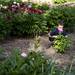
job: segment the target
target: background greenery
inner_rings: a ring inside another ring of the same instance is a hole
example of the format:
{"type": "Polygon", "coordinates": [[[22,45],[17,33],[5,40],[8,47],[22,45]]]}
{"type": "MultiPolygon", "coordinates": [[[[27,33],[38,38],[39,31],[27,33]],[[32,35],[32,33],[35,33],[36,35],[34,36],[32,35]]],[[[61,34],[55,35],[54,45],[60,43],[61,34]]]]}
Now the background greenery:
{"type": "Polygon", "coordinates": [[[11,35],[22,36],[29,36],[33,35],[32,36],[37,34],[37,35],[41,33],[49,31],[48,30],[48,29],[56,27],[58,25],[58,21],[61,20],[65,21],[64,22],[64,29],[65,27],[66,31],[71,32],[73,32],[75,28],[75,7],[71,7],[61,6],[51,8],[50,9],[48,5],[42,5],[32,4],[32,8],[37,9],[45,10],[44,11],[44,13],[40,14],[24,13],[26,12],[18,11],[17,13],[13,13],[10,11],[8,11],[2,8],[0,10],[0,17],[1,15],[0,20],[0,32],[1,30],[0,34],[0,38],[2,38],[2,39],[6,37],[11,35]]]}
{"type": "Polygon", "coordinates": [[[59,4],[67,2],[74,2],[75,0],[54,0],[54,3],[59,4]]]}
{"type": "Polygon", "coordinates": [[[48,24],[47,23],[48,27],[52,28],[56,26],[57,26],[59,21],[62,20],[64,21],[64,28],[68,30],[67,31],[73,32],[74,29],[73,29],[75,26],[75,15],[74,11],[75,13],[75,8],[73,7],[57,7],[53,8],[49,10],[44,14],[46,18],[46,20],[48,24]]]}

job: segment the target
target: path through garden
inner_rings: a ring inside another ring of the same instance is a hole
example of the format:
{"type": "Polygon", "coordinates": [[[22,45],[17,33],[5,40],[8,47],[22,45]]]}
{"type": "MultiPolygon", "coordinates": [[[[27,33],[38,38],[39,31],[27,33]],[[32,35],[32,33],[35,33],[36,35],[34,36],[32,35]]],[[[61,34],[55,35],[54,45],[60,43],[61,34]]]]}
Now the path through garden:
{"type": "MultiPolygon", "coordinates": [[[[51,48],[53,47],[48,48],[49,43],[48,36],[41,36],[41,47],[44,49],[42,51],[44,52],[45,56],[49,57],[54,59],[56,63],[60,64],[58,65],[63,65],[70,64],[73,58],[74,60],[75,58],[75,41],[74,37],[75,39],[75,34],[70,34],[70,38],[71,37],[73,42],[71,48],[64,53],[65,54],[56,53],[55,49],[51,48]]],[[[14,48],[19,48],[21,51],[22,52],[28,53],[28,48],[29,50],[30,43],[33,43],[33,39],[19,38],[14,39],[13,37],[13,39],[9,39],[5,41],[2,43],[0,43],[0,47],[3,48],[4,48],[5,52],[5,56],[9,54],[10,54],[11,50],[14,48]]]]}

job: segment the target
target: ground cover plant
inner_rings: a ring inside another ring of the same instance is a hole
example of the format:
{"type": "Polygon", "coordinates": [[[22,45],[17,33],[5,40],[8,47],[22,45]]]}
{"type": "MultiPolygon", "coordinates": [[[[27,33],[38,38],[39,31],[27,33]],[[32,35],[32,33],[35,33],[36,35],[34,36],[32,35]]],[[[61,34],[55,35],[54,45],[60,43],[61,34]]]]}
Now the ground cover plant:
{"type": "Polygon", "coordinates": [[[54,45],[53,46],[56,50],[56,51],[60,53],[64,53],[65,51],[66,50],[70,48],[71,42],[70,38],[68,37],[66,37],[62,35],[58,35],[56,39],[54,41],[54,45]]]}

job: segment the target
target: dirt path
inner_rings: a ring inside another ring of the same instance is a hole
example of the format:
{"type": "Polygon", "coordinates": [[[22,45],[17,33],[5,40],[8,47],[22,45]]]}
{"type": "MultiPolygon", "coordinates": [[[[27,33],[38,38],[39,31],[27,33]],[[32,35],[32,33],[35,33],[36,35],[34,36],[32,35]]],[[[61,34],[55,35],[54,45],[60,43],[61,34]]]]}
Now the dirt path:
{"type": "MultiPolygon", "coordinates": [[[[63,65],[71,63],[72,59],[73,58],[71,57],[75,57],[75,34],[70,34],[70,36],[72,39],[73,43],[70,49],[71,50],[66,51],[64,54],[56,53],[54,49],[52,47],[48,48],[49,42],[48,37],[46,36],[42,36],[41,39],[41,45],[43,48],[43,50],[42,50],[46,56],[53,58],[57,64],[58,62],[59,65],[63,65]]],[[[9,54],[13,48],[17,48],[21,49],[22,52],[26,52],[27,53],[28,52],[28,48],[29,48],[31,42],[32,44],[33,40],[34,39],[28,39],[22,38],[16,39],[18,38],[10,40],[4,41],[2,44],[1,42],[0,46],[2,49],[3,47],[6,52],[6,54],[9,54]]],[[[75,59],[75,58],[74,58],[74,59],[75,59]]]]}
{"type": "MultiPolygon", "coordinates": [[[[70,64],[72,61],[73,60],[75,60],[75,34],[71,34],[68,36],[70,36],[72,40],[72,44],[71,48],[64,53],[65,54],[56,53],[56,52],[52,47],[45,49],[45,53],[46,55],[53,58],[57,64],[62,65],[70,64]]],[[[43,47],[45,47],[46,48],[48,45],[49,44],[48,39],[47,37],[42,37],[42,43],[43,47]]],[[[75,64],[75,61],[74,62],[75,64]]]]}

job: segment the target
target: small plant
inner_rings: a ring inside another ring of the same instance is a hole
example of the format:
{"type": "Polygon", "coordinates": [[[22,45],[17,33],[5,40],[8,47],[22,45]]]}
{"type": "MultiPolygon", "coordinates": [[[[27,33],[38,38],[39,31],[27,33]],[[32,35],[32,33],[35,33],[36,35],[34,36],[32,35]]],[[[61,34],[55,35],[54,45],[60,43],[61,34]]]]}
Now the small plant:
{"type": "Polygon", "coordinates": [[[71,42],[69,38],[62,35],[58,35],[56,39],[54,41],[54,45],[53,46],[56,50],[56,51],[60,53],[64,53],[66,49],[70,47],[70,44],[71,42]]]}
{"type": "Polygon", "coordinates": [[[40,35],[39,37],[37,36],[36,36],[34,41],[35,49],[39,47],[40,45],[40,35]]]}
{"type": "Polygon", "coordinates": [[[30,45],[29,52],[33,51],[36,52],[42,52],[42,48],[41,43],[40,36],[38,36],[36,35],[32,44],[31,42],[30,45]]]}

